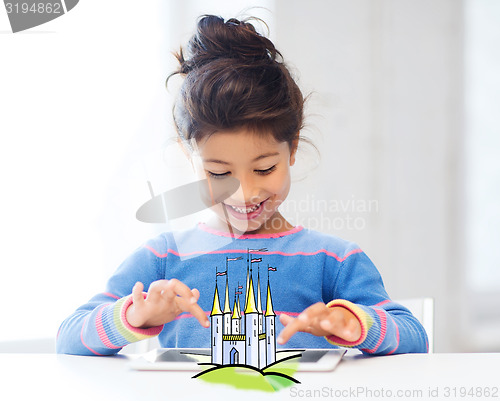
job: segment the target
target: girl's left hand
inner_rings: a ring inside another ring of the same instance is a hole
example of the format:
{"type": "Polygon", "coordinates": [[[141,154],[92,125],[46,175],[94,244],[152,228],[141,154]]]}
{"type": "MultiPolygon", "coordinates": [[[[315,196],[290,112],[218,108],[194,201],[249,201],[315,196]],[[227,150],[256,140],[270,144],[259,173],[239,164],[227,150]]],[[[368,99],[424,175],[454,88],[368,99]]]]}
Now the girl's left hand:
{"type": "Polygon", "coordinates": [[[332,307],[328,307],[323,303],[319,302],[304,310],[297,318],[284,314],[280,314],[280,321],[285,327],[280,334],[277,340],[278,344],[285,344],[295,333],[300,331],[312,334],[318,336],[325,336],[334,335],[350,342],[355,342],[361,337],[361,326],[357,317],[347,309],[340,306],[332,307]]]}

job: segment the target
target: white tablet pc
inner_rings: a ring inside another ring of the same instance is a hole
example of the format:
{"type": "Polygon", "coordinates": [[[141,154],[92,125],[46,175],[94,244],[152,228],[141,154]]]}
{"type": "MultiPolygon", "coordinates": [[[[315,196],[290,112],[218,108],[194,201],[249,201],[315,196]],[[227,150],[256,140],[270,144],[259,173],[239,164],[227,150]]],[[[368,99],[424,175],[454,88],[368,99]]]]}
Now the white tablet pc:
{"type": "MultiPolygon", "coordinates": [[[[178,348],[174,349],[162,348],[158,348],[131,360],[128,367],[136,370],[173,371],[201,371],[202,367],[198,363],[211,363],[210,349],[202,349],[178,348]]],[[[281,363],[299,363],[297,371],[333,371],[342,358],[346,351],[345,349],[309,349],[305,350],[287,349],[276,351],[276,357],[277,361],[296,355],[300,355],[300,357],[287,360],[281,363]]]]}

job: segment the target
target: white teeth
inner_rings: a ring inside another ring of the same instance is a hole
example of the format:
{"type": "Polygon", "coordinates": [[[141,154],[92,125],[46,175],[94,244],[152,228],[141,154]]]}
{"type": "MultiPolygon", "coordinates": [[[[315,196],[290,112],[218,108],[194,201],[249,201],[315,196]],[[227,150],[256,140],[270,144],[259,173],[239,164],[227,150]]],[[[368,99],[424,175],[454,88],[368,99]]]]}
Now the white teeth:
{"type": "Polygon", "coordinates": [[[250,208],[241,208],[230,205],[232,209],[238,212],[239,213],[243,213],[247,214],[251,213],[255,211],[260,207],[260,203],[250,208]]]}

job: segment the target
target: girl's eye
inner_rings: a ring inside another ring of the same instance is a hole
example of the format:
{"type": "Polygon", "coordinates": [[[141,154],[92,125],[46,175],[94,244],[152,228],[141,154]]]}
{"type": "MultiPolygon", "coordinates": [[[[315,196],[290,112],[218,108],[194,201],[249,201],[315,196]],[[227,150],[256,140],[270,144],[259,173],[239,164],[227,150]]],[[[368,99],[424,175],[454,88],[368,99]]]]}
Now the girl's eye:
{"type": "Polygon", "coordinates": [[[230,173],[231,172],[219,173],[214,173],[207,170],[207,172],[209,176],[217,179],[218,178],[223,178],[229,175],[230,173]]]}
{"type": "Polygon", "coordinates": [[[262,175],[267,175],[271,173],[276,169],[276,165],[273,166],[267,169],[263,170],[254,170],[257,174],[262,175]]]}

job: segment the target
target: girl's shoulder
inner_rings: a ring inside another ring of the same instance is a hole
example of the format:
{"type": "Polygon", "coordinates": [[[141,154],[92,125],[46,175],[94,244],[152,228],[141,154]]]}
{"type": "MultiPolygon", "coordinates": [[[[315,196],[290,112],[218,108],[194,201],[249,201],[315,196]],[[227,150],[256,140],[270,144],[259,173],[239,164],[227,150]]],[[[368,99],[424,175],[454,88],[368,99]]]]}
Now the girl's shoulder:
{"type": "Polygon", "coordinates": [[[201,228],[198,225],[193,227],[182,230],[174,230],[162,232],[144,242],[142,247],[148,249],[157,256],[164,257],[168,254],[172,254],[181,257],[194,256],[209,253],[215,250],[219,249],[232,242],[231,238],[227,238],[215,235],[201,228]]]}
{"type": "Polygon", "coordinates": [[[177,243],[184,243],[188,241],[191,242],[196,242],[200,240],[198,230],[195,228],[189,228],[191,229],[181,230],[163,231],[148,239],[142,244],[142,248],[150,248],[156,252],[153,253],[160,253],[162,254],[172,250],[176,251],[178,247],[177,248],[177,243]]]}
{"type": "Polygon", "coordinates": [[[361,252],[360,246],[356,243],[339,237],[333,234],[321,232],[314,230],[305,228],[301,231],[301,235],[296,238],[297,244],[302,247],[306,247],[310,249],[310,251],[318,250],[322,250],[333,253],[343,259],[345,256],[354,252],[361,252]]]}

